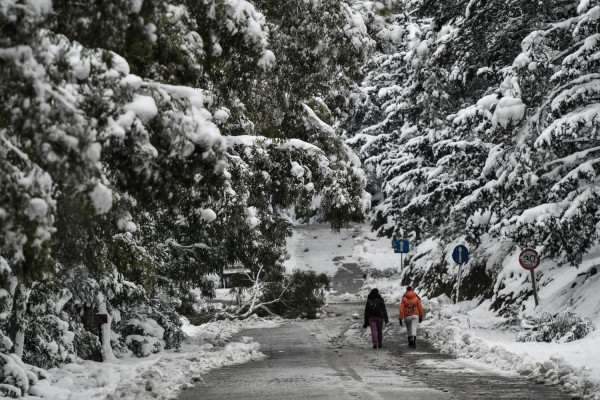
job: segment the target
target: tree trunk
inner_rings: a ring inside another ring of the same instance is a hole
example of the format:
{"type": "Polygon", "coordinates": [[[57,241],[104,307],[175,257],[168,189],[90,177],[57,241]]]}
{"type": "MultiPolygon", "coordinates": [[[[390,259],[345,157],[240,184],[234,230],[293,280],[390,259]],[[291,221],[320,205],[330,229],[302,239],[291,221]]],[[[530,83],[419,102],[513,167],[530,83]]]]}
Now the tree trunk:
{"type": "Polygon", "coordinates": [[[9,336],[13,343],[12,352],[20,358],[23,357],[25,332],[27,327],[25,317],[26,315],[28,299],[32,289],[26,288],[23,284],[18,284],[13,295],[13,300],[12,313],[9,330],[9,336]]]}
{"type": "Polygon", "coordinates": [[[111,324],[112,319],[110,315],[107,310],[106,300],[101,302],[101,303],[97,311],[101,314],[106,314],[108,319],[106,323],[99,326],[101,336],[102,356],[102,360],[106,362],[117,362],[117,359],[113,352],[112,347],[110,342],[111,324]]]}

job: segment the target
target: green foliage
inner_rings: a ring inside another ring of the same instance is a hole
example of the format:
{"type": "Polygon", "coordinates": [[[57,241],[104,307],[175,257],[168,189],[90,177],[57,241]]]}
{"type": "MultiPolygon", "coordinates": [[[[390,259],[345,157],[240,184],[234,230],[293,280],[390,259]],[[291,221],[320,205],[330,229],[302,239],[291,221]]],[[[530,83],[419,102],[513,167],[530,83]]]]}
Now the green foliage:
{"type": "MultiPolygon", "coordinates": [[[[380,16],[371,13],[369,28],[375,32],[379,51],[364,67],[365,78],[352,97],[358,109],[340,124],[365,166],[370,181],[369,188],[376,201],[371,222],[381,235],[400,233],[412,239],[414,245],[430,239],[443,245],[436,251],[446,251],[443,244],[466,240],[475,260],[471,266],[479,271],[467,281],[481,280],[488,285],[473,285],[464,293],[471,298],[492,296],[495,308],[521,301],[530,294],[505,292],[503,282],[514,278],[500,272],[503,267],[496,262],[484,266],[483,259],[498,256],[497,241],[506,241],[507,248],[536,246],[560,264],[579,265],[582,256],[598,242],[597,142],[598,122],[598,29],[599,23],[597,2],[579,4],[566,1],[523,2],[454,1],[446,2],[418,0],[402,2],[398,13],[380,16]]],[[[428,254],[416,254],[407,274],[424,282],[428,293],[449,292],[456,283],[453,277],[431,278],[429,274],[444,273],[442,263],[434,262],[421,265],[419,259],[428,254]]]]}
{"type": "Polygon", "coordinates": [[[75,356],[97,359],[99,350],[93,316],[100,307],[108,309],[119,354],[146,355],[164,348],[177,348],[183,339],[176,309],[183,310],[176,298],[193,287],[212,293],[209,277],[226,265],[239,264],[256,274],[261,269],[271,282],[284,281],[285,243],[291,232],[282,214],[293,214],[305,221],[318,217],[329,219],[334,230],[363,219],[367,206],[363,190],[365,182],[359,163],[331,126],[347,104],[345,98],[372,43],[357,11],[345,2],[328,1],[322,4],[282,7],[280,3],[214,0],[162,2],[121,0],[105,4],[55,0],[51,7],[21,2],[0,7],[0,271],[0,319],[2,352],[12,351],[20,334],[25,332],[24,360],[45,367],[58,366],[75,356]]]}
{"type": "Polygon", "coordinates": [[[271,137],[299,138],[308,141],[302,122],[303,108],[302,103],[316,96],[321,97],[329,109],[335,114],[346,108],[349,93],[355,79],[360,76],[360,67],[372,49],[373,41],[369,38],[366,27],[362,23],[362,16],[345,1],[331,0],[315,2],[298,2],[292,7],[285,3],[269,0],[260,0],[255,2],[257,8],[263,12],[267,19],[270,32],[269,44],[276,61],[270,69],[248,92],[252,98],[241,98],[248,107],[248,115],[253,122],[256,134],[271,137]]]}
{"type": "MultiPolygon", "coordinates": [[[[53,224],[54,220],[52,213],[55,203],[51,195],[52,182],[49,175],[28,160],[19,157],[18,151],[2,146],[0,152],[0,254],[12,265],[11,272],[24,282],[31,282],[42,277],[44,273],[52,269],[53,263],[50,252],[49,236],[54,230],[53,224]]],[[[4,132],[0,130],[0,140],[6,140],[4,132]]],[[[0,285],[5,288],[8,283],[2,278],[0,285]]]]}
{"type": "Polygon", "coordinates": [[[22,358],[24,362],[44,368],[51,368],[72,361],[74,352],[73,341],[75,334],[71,331],[68,314],[63,311],[62,306],[72,298],[72,294],[66,289],[61,287],[53,282],[45,281],[37,284],[32,288],[27,303],[28,312],[26,316],[25,349],[22,358]]]}

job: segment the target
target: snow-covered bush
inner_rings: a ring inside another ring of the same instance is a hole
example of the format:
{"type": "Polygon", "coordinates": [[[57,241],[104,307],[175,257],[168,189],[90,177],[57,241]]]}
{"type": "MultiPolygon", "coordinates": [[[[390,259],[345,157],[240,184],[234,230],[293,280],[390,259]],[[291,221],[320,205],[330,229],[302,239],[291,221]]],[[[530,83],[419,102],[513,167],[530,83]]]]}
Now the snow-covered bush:
{"type": "Polygon", "coordinates": [[[102,348],[97,334],[84,330],[81,325],[75,331],[75,335],[73,341],[73,347],[78,357],[79,357],[85,360],[102,361],[102,348]]]}
{"type": "Polygon", "coordinates": [[[182,324],[179,314],[176,313],[172,304],[154,299],[138,305],[128,310],[122,315],[122,319],[114,329],[121,337],[121,345],[129,349],[135,355],[139,357],[147,356],[152,353],[156,353],[164,349],[178,348],[181,344],[185,337],[180,328],[182,324]]]}
{"type": "Polygon", "coordinates": [[[25,350],[23,356],[24,362],[44,368],[51,368],[72,361],[72,357],[75,352],[73,346],[74,332],[69,330],[69,324],[55,315],[44,315],[36,314],[29,322],[25,337],[25,350]]]}
{"type": "Polygon", "coordinates": [[[35,385],[42,379],[51,380],[51,376],[45,371],[37,367],[26,364],[15,354],[6,354],[0,353],[0,395],[3,398],[17,398],[27,394],[31,387],[35,385]]]}
{"type": "Polygon", "coordinates": [[[9,355],[0,353],[0,365],[1,369],[0,380],[0,394],[7,397],[17,398],[28,391],[29,387],[29,378],[28,378],[22,361],[12,355],[9,355]]]}
{"type": "Polygon", "coordinates": [[[538,318],[533,318],[523,321],[522,325],[525,330],[518,335],[517,340],[524,342],[558,342],[562,343],[577,340],[584,338],[587,334],[596,329],[594,323],[588,318],[582,318],[567,309],[553,316],[549,313],[545,312],[538,318]]]}
{"type": "Polygon", "coordinates": [[[32,290],[28,300],[28,312],[26,316],[26,322],[25,343],[23,357],[23,362],[45,368],[51,368],[70,361],[75,353],[73,346],[74,332],[70,329],[69,316],[63,309],[64,305],[72,298],[71,292],[65,288],[59,288],[53,281],[37,284],[32,290]]]}

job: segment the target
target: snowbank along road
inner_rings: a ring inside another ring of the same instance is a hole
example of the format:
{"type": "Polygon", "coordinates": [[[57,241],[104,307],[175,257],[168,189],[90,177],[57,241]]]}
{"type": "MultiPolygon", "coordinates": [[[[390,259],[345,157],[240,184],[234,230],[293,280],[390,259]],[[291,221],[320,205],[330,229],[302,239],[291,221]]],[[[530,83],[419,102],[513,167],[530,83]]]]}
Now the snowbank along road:
{"type": "MultiPolygon", "coordinates": [[[[433,349],[426,339],[426,323],[422,324],[417,349],[407,348],[404,328],[398,326],[395,304],[389,304],[390,323],[384,332],[384,349],[371,349],[369,329],[362,329],[362,315],[364,303],[347,303],[328,304],[320,320],[286,322],[275,328],[245,330],[242,336],[252,336],[261,346],[261,350],[267,357],[261,361],[215,370],[204,376],[196,386],[181,393],[179,400],[212,399],[387,399],[408,398],[412,400],[461,399],[511,399],[550,400],[571,398],[556,388],[535,384],[514,374],[494,371],[480,364],[454,359],[433,349]]],[[[333,280],[333,287],[358,290],[361,284],[362,271],[353,263],[345,263],[333,280]]]]}

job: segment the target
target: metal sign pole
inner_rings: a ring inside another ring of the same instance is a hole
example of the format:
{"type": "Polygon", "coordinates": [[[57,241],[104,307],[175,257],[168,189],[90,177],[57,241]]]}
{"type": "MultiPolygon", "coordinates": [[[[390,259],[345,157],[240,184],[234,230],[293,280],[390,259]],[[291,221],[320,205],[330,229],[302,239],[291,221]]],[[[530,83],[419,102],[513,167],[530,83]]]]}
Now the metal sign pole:
{"type": "Polygon", "coordinates": [[[534,300],[536,308],[537,307],[539,302],[538,297],[537,290],[537,286],[535,272],[533,268],[532,270],[530,270],[533,288],[534,300]]]}
{"type": "Polygon", "coordinates": [[[401,260],[400,272],[402,272],[403,265],[403,261],[404,245],[404,240],[401,240],[400,242],[401,260]]]}
{"type": "Polygon", "coordinates": [[[459,264],[459,268],[457,286],[457,291],[455,304],[459,302],[459,296],[461,277],[462,268],[462,264],[463,263],[459,264]]]}

